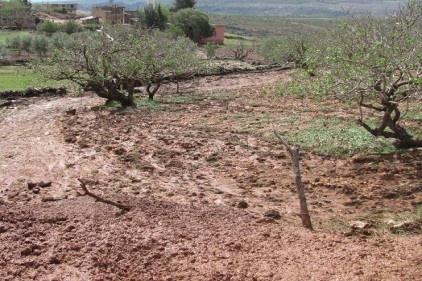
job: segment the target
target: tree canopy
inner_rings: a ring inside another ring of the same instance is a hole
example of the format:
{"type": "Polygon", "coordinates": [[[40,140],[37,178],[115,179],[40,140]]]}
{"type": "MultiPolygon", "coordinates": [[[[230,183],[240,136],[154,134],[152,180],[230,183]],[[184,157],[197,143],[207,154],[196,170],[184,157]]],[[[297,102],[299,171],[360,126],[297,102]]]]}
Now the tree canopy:
{"type": "Polygon", "coordinates": [[[188,8],[194,8],[194,5],[195,7],[197,1],[195,0],[175,0],[173,6],[174,4],[174,10],[177,11],[188,8]]]}
{"type": "Polygon", "coordinates": [[[171,21],[174,25],[178,26],[184,31],[185,35],[195,42],[200,42],[204,38],[214,35],[214,28],[210,25],[208,16],[204,13],[197,10],[190,8],[182,9],[177,12],[172,16],[171,21]]]}
{"type": "Polygon", "coordinates": [[[26,0],[10,0],[8,1],[0,1],[1,5],[0,12],[0,25],[8,25],[8,27],[14,27],[18,29],[22,29],[26,25],[30,23],[31,20],[35,22],[35,18],[31,17],[31,4],[26,0]]]}
{"type": "Polygon", "coordinates": [[[56,49],[54,53],[39,64],[38,68],[49,79],[74,81],[85,89],[91,90],[108,101],[116,101],[125,106],[135,106],[134,96],[136,87],[145,86],[151,100],[164,80],[179,76],[196,73],[203,66],[194,50],[196,46],[193,42],[185,38],[173,39],[160,31],[150,32],[122,27],[103,30],[103,32],[87,32],[71,34],[66,41],[56,45],[56,49]]]}
{"type": "Polygon", "coordinates": [[[410,102],[414,102],[422,97],[422,2],[411,0],[397,12],[387,17],[375,17],[370,15],[353,17],[334,30],[328,40],[326,50],[320,50],[319,61],[322,65],[319,75],[320,80],[329,93],[342,100],[355,100],[360,110],[358,122],[364,128],[373,135],[396,139],[396,147],[407,147],[422,146],[422,140],[415,140],[405,129],[400,122],[402,115],[402,106],[410,102]],[[379,119],[378,123],[374,124],[367,117],[375,114],[379,119]]]}
{"type": "Polygon", "coordinates": [[[163,31],[166,27],[168,20],[167,16],[164,13],[160,4],[156,7],[155,9],[153,5],[148,5],[144,7],[144,9],[139,12],[139,22],[142,28],[157,28],[163,31]]]}

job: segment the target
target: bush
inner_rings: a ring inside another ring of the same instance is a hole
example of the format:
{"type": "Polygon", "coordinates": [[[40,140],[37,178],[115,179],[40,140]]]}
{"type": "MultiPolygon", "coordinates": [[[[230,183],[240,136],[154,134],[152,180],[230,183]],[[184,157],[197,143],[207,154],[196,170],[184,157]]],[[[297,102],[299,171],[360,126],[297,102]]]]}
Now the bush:
{"type": "Polygon", "coordinates": [[[73,20],[68,20],[70,21],[67,21],[63,24],[60,26],[60,30],[65,33],[70,34],[72,34],[78,32],[82,32],[84,29],[80,24],[73,20]]]}
{"type": "Polygon", "coordinates": [[[181,27],[173,25],[172,25],[168,28],[167,28],[165,32],[170,36],[174,38],[176,38],[181,37],[185,35],[183,29],[181,27]]]}
{"type": "Polygon", "coordinates": [[[219,46],[217,44],[208,42],[204,46],[205,52],[206,50],[207,57],[208,59],[212,59],[214,57],[219,46]]]}
{"type": "Polygon", "coordinates": [[[32,51],[32,36],[28,35],[26,35],[21,38],[21,44],[22,50],[28,53],[31,53],[32,51]]]}
{"type": "Polygon", "coordinates": [[[40,56],[45,56],[47,53],[49,49],[49,43],[47,38],[45,37],[47,36],[39,35],[33,39],[33,45],[32,47],[35,52],[40,56]]]}
{"type": "Polygon", "coordinates": [[[44,22],[39,24],[37,27],[37,31],[42,33],[46,33],[49,37],[50,36],[54,33],[60,30],[60,26],[56,23],[48,20],[44,22]]]}

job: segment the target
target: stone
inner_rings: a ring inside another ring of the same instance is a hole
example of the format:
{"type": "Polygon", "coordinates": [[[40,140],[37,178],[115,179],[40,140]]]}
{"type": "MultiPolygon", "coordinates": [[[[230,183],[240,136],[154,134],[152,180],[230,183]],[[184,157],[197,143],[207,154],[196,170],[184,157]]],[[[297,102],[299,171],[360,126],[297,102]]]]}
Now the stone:
{"type": "Polygon", "coordinates": [[[373,225],[367,222],[363,221],[355,221],[350,223],[350,227],[353,229],[361,230],[366,229],[373,227],[373,225]]]}
{"type": "Polygon", "coordinates": [[[398,223],[392,222],[389,223],[389,228],[391,232],[396,233],[405,232],[409,232],[422,233],[422,223],[416,221],[409,220],[402,222],[398,223]]]}
{"type": "Polygon", "coordinates": [[[66,114],[69,115],[75,115],[76,113],[76,109],[70,109],[66,111],[66,114]]]}
{"type": "Polygon", "coordinates": [[[38,186],[43,188],[50,187],[52,183],[51,181],[42,181],[38,183],[38,186]]]}
{"type": "Polygon", "coordinates": [[[40,188],[38,187],[34,187],[32,190],[34,194],[38,194],[40,192],[40,188]]]}
{"type": "Polygon", "coordinates": [[[29,190],[30,189],[31,190],[37,186],[37,183],[32,182],[28,182],[27,185],[29,190]]]}
{"type": "Polygon", "coordinates": [[[271,210],[266,211],[264,214],[265,217],[267,217],[277,220],[281,218],[281,215],[279,211],[271,209],[271,210]]]}
{"type": "Polygon", "coordinates": [[[4,224],[0,223],[0,234],[3,233],[7,232],[9,228],[4,224]]]}
{"type": "Polygon", "coordinates": [[[243,199],[239,201],[237,205],[237,208],[244,209],[248,208],[249,204],[248,206],[248,203],[244,200],[243,199]]]}

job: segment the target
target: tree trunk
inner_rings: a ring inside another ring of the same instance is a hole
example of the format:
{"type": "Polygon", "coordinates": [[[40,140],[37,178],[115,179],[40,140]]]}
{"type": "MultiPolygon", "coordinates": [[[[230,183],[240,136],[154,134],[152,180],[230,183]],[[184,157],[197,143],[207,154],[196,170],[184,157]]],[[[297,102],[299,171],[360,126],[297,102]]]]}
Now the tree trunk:
{"type": "Polygon", "coordinates": [[[395,148],[400,149],[404,149],[413,148],[422,147],[422,139],[416,139],[408,138],[406,139],[400,139],[395,142],[394,143],[395,148]]]}
{"type": "Polygon", "coordinates": [[[162,85],[159,83],[158,82],[154,88],[152,85],[153,84],[148,84],[146,89],[147,91],[149,100],[153,100],[154,96],[160,87],[162,85]]]}
{"type": "Polygon", "coordinates": [[[293,149],[289,146],[287,142],[280,137],[277,132],[273,132],[279,140],[285,147],[288,153],[290,154],[293,166],[293,173],[297,189],[300,206],[300,214],[298,214],[302,221],[302,225],[306,228],[313,230],[313,228],[308,208],[306,199],[305,190],[301,177],[299,161],[299,147],[294,147],[293,149]]]}

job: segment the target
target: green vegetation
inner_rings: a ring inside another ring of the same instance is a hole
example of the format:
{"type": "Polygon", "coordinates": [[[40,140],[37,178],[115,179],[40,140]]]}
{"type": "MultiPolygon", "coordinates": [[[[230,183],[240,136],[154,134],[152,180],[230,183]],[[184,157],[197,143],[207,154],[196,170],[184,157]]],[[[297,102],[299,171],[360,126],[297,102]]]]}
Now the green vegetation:
{"type": "Polygon", "coordinates": [[[172,15],[171,19],[171,23],[181,28],[184,32],[186,36],[195,42],[200,42],[202,39],[213,35],[214,31],[213,27],[210,24],[208,16],[204,13],[198,10],[190,8],[186,8],[178,11],[172,15]]]}
{"type": "Polygon", "coordinates": [[[139,11],[139,23],[142,28],[157,28],[161,30],[162,30],[166,29],[168,20],[168,18],[164,12],[163,11],[161,5],[157,5],[155,9],[153,5],[146,5],[143,10],[139,11]]]}
{"type": "Polygon", "coordinates": [[[174,10],[177,11],[184,9],[190,8],[194,8],[194,5],[195,7],[197,1],[195,0],[174,0],[173,7],[174,10]]]}
{"type": "Polygon", "coordinates": [[[65,84],[69,83],[60,83],[52,80],[48,81],[44,80],[40,74],[34,70],[23,66],[0,66],[0,91],[11,90],[21,90],[29,88],[45,87],[50,86],[57,86],[65,84]]]}
{"type": "Polygon", "coordinates": [[[312,118],[307,125],[298,130],[293,130],[287,133],[287,137],[291,142],[299,145],[305,149],[319,153],[339,157],[345,157],[360,153],[389,153],[395,150],[391,143],[384,139],[378,139],[366,133],[364,129],[357,125],[351,120],[342,119],[334,117],[321,117],[312,118]]]}
{"type": "Polygon", "coordinates": [[[359,124],[372,135],[394,139],[396,148],[422,147],[422,139],[415,139],[403,126],[400,122],[403,108],[406,104],[418,102],[422,89],[422,35],[420,27],[422,23],[422,1],[410,0],[407,5],[393,15],[387,18],[377,18],[372,16],[354,17],[340,25],[327,39],[326,48],[315,51],[315,62],[319,64],[318,80],[328,94],[341,100],[352,100],[357,103],[360,111],[359,124]],[[368,118],[375,113],[380,115],[377,124],[369,124],[368,118]]]}
{"type": "Polygon", "coordinates": [[[47,78],[57,80],[70,80],[84,88],[94,91],[98,96],[105,98],[108,102],[117,101],[123,106],[137,106],[134,99],[135,87],[145,86],[151,100],[165,79],[171,79],[176,80],[187,76],[191,76],[201,70],[203,65],[195,53],[196,44],[185,38],[172,38],[160,31],[150,32],[133,28],[117,27],[115,28],[108,28],[101,33],[95,32],[78,33],[70,36],[64,44],[56,48],[54,54],[41,61],[36,65],[47,78]]]}
{"type": "Polygon", "coordinates": [[[234,35],[236,36],[262,38],[278,36],[290,38],[298,35],[299,34],[303,36],[311,36],[316,32],[320,32],[336,24],[341,19],[335,18],[298,17],[293,18],[278,16],[248,16],[226,15],[210,15],[210,21],[222,23],[226,25],[226,32],[229,36],[229,40],[234,35]]]}
{"type": "Polygon", "coordinates": [[[0,31],[0,45],[5,44],[6,44],[7,41],[12,39],[12,38],[20,36],[24,36],[29,35],[29,32],[27,31],[0,31]]]}

